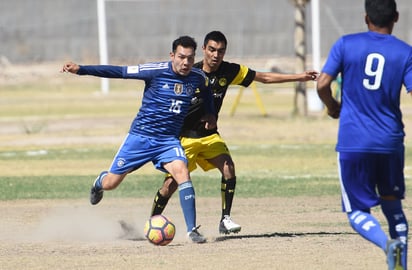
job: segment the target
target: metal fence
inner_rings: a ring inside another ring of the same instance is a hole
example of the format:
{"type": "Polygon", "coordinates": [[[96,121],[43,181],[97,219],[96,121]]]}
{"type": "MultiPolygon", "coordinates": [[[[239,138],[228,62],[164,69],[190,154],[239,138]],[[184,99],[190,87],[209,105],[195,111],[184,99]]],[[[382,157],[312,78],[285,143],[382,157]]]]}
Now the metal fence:
{"type": "MultiPolygon", "coordinates": [[[[108,48],[110,62],[126,62],[145,61],[150,58],[163,58],[168,56],[172,40],[180,35],[187,34],[195,37],[200,47],[206,33],[212,30],[220,30],[226,34],[229,42],[227,56],[239,58],[262,58],[294,56],[294,7],[291,0],[210,0],[206,1],[196,0],[106,0],[108,48]]],[[[70,1],[56,0],[1,0],[0,5],[0,56],[2,60],[17,63],[60,61],[70,58],[79,61],[97,62],[99,58],[98,51],[97,0],[74,0],[70,1]]],[[[363,0],[320,0],[321,56],[325,57],[331,45],[342,34],[367,30],[364,22],[363,0]]],[[[408,0],[397,0],[400,13],[400,20],[395,29],[394,34],[408,42],[412,43],[412,2],[408,0]]],[[[308,53],[311,49],[311,21],[310,2],[307,7],[306,22],[308,53]]]]}

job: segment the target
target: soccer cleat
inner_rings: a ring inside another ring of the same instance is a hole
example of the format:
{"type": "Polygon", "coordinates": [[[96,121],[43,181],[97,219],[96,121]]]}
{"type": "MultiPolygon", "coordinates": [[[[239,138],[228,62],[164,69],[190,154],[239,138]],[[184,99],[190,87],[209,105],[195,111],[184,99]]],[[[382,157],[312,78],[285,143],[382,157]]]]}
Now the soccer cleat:
{"type": "Polygon", "coordinates": [[[188,232],[188,238],[194,243],[204,243],[206,242],[206,238],[198,232],[198,228],[201,226],[196,226],[198,227],[193,228],[191,232],[188,232]]]}
{"type": "Polygon", "coordinates": [[[402,265],[402,258],[401,260],[404,250],[405,246],[404,245],[400,240],[396,239],[388,240],[386,253],[387,255],[387,259],[388,269],[391,270],[404,270],[404,268],[402,265]]]}
{"type": "Polygon", "coordinates": [[[241,226],[233,221],[230,216],[226,215],[225,215],[222,221],[220,222],[219,227],[219,231],[221,234],[225,234],[236,233],[240,232],[241,228],[241,226]]]}
{"type": "Polygon", "coordinates": [[[96,178],[90,192],[90,202],[92,205],[96,205],[97,204],[102,200],[103,196],[103,189],[99,188],[96,187],[96,182],[100,179],[107,175],[107,173],[108,172],[104,171],[96,178]]]}
{"type": "Polygon", "coordinates": [[[99,203],[103,197],[103,191],[102,189],[98,190],[97,188],[93,186],[91,189],[90,194],[90,203],[93,205],[95,205],[99,203]]]}

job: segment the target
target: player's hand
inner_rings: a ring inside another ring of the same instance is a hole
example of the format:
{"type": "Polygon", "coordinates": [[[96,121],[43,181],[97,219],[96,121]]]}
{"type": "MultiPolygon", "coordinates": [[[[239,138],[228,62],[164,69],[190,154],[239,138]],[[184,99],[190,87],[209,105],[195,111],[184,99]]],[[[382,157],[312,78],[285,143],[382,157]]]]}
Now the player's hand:
{"type": "Polygon", "coordinates": [[[327,114],[331,117],[335,119],[338,119],[340,117],[341,105],[340,103],[336,103],[336,106],[333,106],[333,108],[328,108],[327,110],[327,114]]]}
{"type": "Polygon", "coordinates": [[[215,115],[211,114],[207,114],[209,115],[206,115],[201,118],[201,122],[205,123],[204,124],[205,129],[208,130],[215,129],[217,127],[217,123],[215,115]]]}
{"type": "Polygon", "coordinates": [[[319,72],[312,70],[308,70],[310,71],[306,71],[302,74],[302,78],[304,78],[300,81],[307,81],[311,80],[313,81],[317,81],[318,78],[320,74],[319,72]]]}
{"type": "Polygon", "coordinates": [[[68,72],[76,74],[80,68],[80,66],[72,62],[66,62],[63,66],[62,70],[60,71],[63,72],[68,72]]]}

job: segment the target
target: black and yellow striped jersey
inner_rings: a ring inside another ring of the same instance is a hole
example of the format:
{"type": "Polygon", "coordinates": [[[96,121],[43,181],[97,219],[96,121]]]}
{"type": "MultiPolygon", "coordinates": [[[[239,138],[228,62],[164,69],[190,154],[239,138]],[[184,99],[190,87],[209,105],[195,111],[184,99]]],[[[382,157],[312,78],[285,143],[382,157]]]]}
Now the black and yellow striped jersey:
{"type": "MultiPolygon", "coordinates": [[[[218,114],[222,106],[223,100],[230,85],[238,85],[246,87],[252,83],[255,77],[256,73],[255,71],[243,65],[223,61],[217,70],[211,73],[205,73],[209,79],[209,81],[213,93],[216,116],[216,120],[218,118],[218,114]]],[[[185,119],[181,135],[185,137],[203,137],[217,132],[217,129],[213,130],[206,130],[200,120],[205,114],[203,107],[203,101],[200,97],[200,92],[195,94],[195,96],[192,100],[192,104],[185,119]]],[[[195,63],[194,67],[202,69],[203,65],[203,61],[195,63]]]]}

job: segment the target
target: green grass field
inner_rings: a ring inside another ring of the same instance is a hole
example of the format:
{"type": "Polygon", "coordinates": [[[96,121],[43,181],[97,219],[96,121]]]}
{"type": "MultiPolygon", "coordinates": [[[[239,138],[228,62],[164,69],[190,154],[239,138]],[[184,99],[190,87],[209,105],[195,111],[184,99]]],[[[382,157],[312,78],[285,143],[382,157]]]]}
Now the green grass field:
{"type": "MultiPolygon", "coordinates": [[[[53,71],[44,76],[33,67],[27,67],[24,74],[17,72],[8,79],[0,74],[0,207],[2,218],[0,234],[0,268],[9,269],[182,269],[189,269],[195,261],[197,269],[215,269],[224,267],[230,269],[331,269],[331,265],[343,270],[372,269],[388,269],[382,252],[353,232],[340,208],[340,193],[334,148],[338,123],[321,112],[312,112],[306,117],[293,115],[294,84],[256,85],[267,114],[263,116],[256,102],[256,97],[250,89],[243,91],[239,104],[233,108],[240,89],[235,87],[229,90],[219,118],[219,131],[227,143],[236,164],[237,182],[235,202],[231,213],[237,223],[243,226],[239,235],[221,236],[217,229],[221,210],[220,187],[220,176],[217,170],[206,172],[198,170],[191,173],[196,193],[197,224],[202,225],[201,232],[208,237],[208,243],[201,245],[187,245],[185,224],[177,195],[170,202],[164,214],[173,219],[178,229],[176,238],[169,246],[160,248],[149,244],[141,233],[155,193],[160,186],[164,175],[149,164],[128,176],[116,190],[105,192],[105,199],[96,207],[89,204],[89,188],[97,175],[108,168],[140,105],[143,86],[135,81],[112,80],[110,94],[102,95],[99,89],[100,79],[59,73],[57,64],[53,71]],[[135,233],[126,239],[118,223],[121,219],[134,225],[135,233]]],[[[407,217],[412,212],[412,205],[409,201],[412,155],[411,138],[412,100],[404,94],[402,100],[406,133],[406,159],[407,197],[403,204],[407,217]]],[[[373,212],[379,220],[386,220],[377,207],[373,212]]]]}
{"type": "MultiPolygon", "coordinates": [[[[46,80],[15,84],[7,84],[1,88],[0,125],[0,200],[33,199],[60,199],[88,197],[90,185],[97,174],[108,167],[140,104],[142,84],[135,81],[111,80],[111,93],[106,96],[99,92],[99,78],[78,77],[68,74],[57,74],[46,80]]],[[[331,195],[340,193],[336,170],[336,155],[334,151],[337,121],[328,118],[322,113],[315,113],[305,117],[292,117],[293,84],[286,84],[267,86],[259,84],[258,89],[268,115],[262,116],[255,102],[255,97],[251,91],[245,91],[233,117],[229,115],[239,88],[233,88],[227,96],[219,121],[219,128],[231,151],[236,164],[238,179],[237,197],[299,196],[303,195],[310,196],[331,195]]],[[[162,182],[163,174],[149,165],[128,176],[119,188],[107,196],[118,197],[151,197],[162,182]]],[[[197,169],[192,175],[197,194],[201,196],[219,196],[219,175],[217,170],[206,173],[197,169]]],[[[411,111],[412,103],[405,98],[405,110],[411,111]]],[[[407,164],[412,160],[410,148],[407,143],[407,164]]],[[[412,115],[405,113],[407,128],[412,115]]],[[[409,178],[410,170],[408,165],[405,172],[409,178]]]]}
{"type": "MultiPolygon", "coordinates": [[[[100,147],[92,147],[83,152],[73,148],[53,149],[38,151],[6,151],[0,153],[1,167],[8,167],[3,169],[9,171],[8,175],[2,178],[0,182],[0,200],[27,199],[58,199],[87,197],[89,188],[96,174],[89,173],[84,167],[95,167],[96,163],[106,164],[112,159],[114,148],[101,149],[100,147]],[[19,173],[22,165],[24,173],[19,173]],[[30,175],[31,167],[35,173],[30,175]]],[[[258,168],[240,169],[238,174],[239,182],[237,195],[242,197],[310,195],[315,196],[326,194],[330,195],[338,192],[338,184],[333,174],[322,173],[322,168],[312,172],[309,168],[298,169],[291,166],[285,167],[290,160],[300,158],[301,163],[312,162],[315,154],[319,162],[334,157],[332,152],[320,157],[325,152],[325,147],[310,147],[303,149],[286,150],[274,145],[263,148],[246,146],[233,151],[233,156],[242,163],[248,160],[276,160],[277,164],[269,165],[265,168],[258,168]]],[[[153,196],[157,186],[161,185],[163,174],[152,169],[149,163],[144,173],[136,172],[128,176],[123,184],[115,192],[111,192],[109,196],[122,197],[132,197],[153,196]]],[[[219,175],[216,170],[207,174],[200,171],[195,171],[192,176],[197,192],[200,196],[219,196],[218,187],[219,175]]]]}

